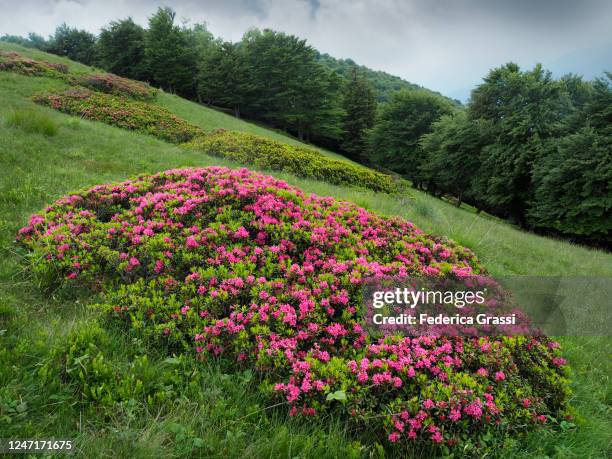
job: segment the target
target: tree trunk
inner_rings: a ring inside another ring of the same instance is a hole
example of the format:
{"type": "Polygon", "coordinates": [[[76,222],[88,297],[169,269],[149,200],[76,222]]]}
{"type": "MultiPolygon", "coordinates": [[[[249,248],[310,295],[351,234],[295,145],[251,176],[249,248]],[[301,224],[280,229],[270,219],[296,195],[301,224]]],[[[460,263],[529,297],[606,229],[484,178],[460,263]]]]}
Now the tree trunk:
{"type": "Polygon", "coordinates": [[[461,191],[458,196],[457,198],[457,202],[456,207],[460,208],[462,203],[462,198],[463,192],[461,191]]]}

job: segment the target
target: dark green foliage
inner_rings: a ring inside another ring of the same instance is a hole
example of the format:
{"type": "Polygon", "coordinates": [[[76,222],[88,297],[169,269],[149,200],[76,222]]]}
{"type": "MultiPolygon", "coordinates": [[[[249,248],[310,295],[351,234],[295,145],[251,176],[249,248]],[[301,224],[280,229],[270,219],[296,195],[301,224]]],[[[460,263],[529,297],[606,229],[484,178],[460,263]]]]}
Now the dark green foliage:
{"type": "Polygon", "coordinates": [[[245,34],[242,41],[249,71],[252,92],[256,96],[245,111],[251,117],[264,120],[278,127],[289,130],[294,133],[301,139],[307,140],[316,137],[327,139],[338,140],[341,134],[340,121],[342,115],[338,93],[339,81],[316,62],[316,51],[304,41],[294,36],[269,30],[252,29],[245,34]]]}
{"type": "Polygon", "coordinates": [[[542,157],[536,162],[533,172],[535,192],[533,205],[529,212],[530,222],[537,227],[554,229],[568,235],[582,236],[587,239],[604,241],[609,239],[612,232],[612,140],[609,136],[599,135],[591,128],[584,128],[578,132],[562,138],[551,154],[542,157]]]}
{"type": "Polygon", "coordinates": [[[249,67],[245,58],[243,48],[230,42],[226,42],[210,48],[209,52],[205,55],[200,63],[197,85],[198,98],[203,102],[212,105],[230,108],[236,117],[240,117],[241,109],[248,104],[251,97],[253,97],[252,85],[249,80],[249,67]]]}
{"type": "Polygon", "coordinates": [[[70,27],[65,23],[56,28],[55,34],[50,37],[48,45],[48,51],[61,56],[65,56],[71,59],[85,64],[90,65],[94,63],[96,37],[92,34],[84,30],[80,30],[70,27]]]}
{"type": "Polygon", "coordinates": [[[591,82],[585,81],[579,75],[569,74],[562,77],[560,81],[571,102],[569,112],[565,118],[566,128],[568,132],[574,132],[582,127],[586,122],[587,113],[585,111],[586,105],[590,102],[593,95],[593,86],[591,82]]]}
{"type": "Polygon", "coordinates": [[[421,168],[429,192],[451,194],[460,206],[463,199],[478,208],[511,220],[520,225],[546,232],[554,232],[583,241],[606,244],[609,239],[610,226],[612,149],[610,140],[612,121],[612,79],[610,75],[588,83],[575,75],[567,75],[557,81],[539,65],[529,71],[523,71],[515,64],[510,63],[491,71],[482,84],[475,89],[465,114],[442,118],[420,142],[426,156],[421,168]]]}
{"type": "Polygon", "coordinates": [[[404,175],[411,179],[418,185],[422,180],[419,170],[422,159],[422,152],[419,145],[419,140],[421,136],[431,131],[431,125],[443,115],[451,113],[453,107],[447,100],[425,91],[400,91],[392,96],[391,102],[383,106],[372,133],[372,159],[382,166],[404,175]]]}
{"type": "Polygon", "coordinates": [[[175,19],[175,13],[171,8],[160,8],[149,20],[149,27],[146,33],[145,61],[147,72],[153,83],[170,92],[174,92],[187,97],[193,97],[195,93],[194,75],[196,74],[196,56],[194,50],[189,41],[187,33],[174,23],[175,19]]]}
{"type": "Polygon", "coordinates": [[[492,143],[484,148],[481,154],[482,162],[482,173],[478,176],[477,192],[492,211],[524,226],[527,204],[533,198],[533,188],[531,182],[531,171],[534,162],[548,147],[546,140],[557,137],[564,132],[563,115],[570,112],[570,102],[561,83],[553,79],[550,72],[545,72],[539,64],[532,71],[521,71],[516,64],[510,63],[491,71],[482,84],[473,91],[469,110],[471,119],[489,121],[492,127],[492,143]]]}
{"type": "Polygon", "coordinates": [[[113,73],[132,79],[147,79],[146,71],[144,67],[145,47],[145,30],[140,26],[133,22],[132,17],[126,19],[112,22],[105,28],[103,28],[97,42],[97,62],[100,66],[113,73]]]}
{"type": "Polygon", "coordinates": [[[603,135],[608,136],[612,136],[612,72],[605,72],[605,77],[596,79],[593,83],[593,93],[590,101],[586,104],[585,111],[588,117],[588,121],[590,125],[603,135]]]}
{"type": "Polygon", "coordinates": [[[367,131],[373,127],[375,119],[377,106],[375,94],[364,73],[359,72],[355,66],[351,71],[347,80],[345,83],[343,93],[343,106],[345,113],[343,124],[344,133],[342,145],[342,149],[355,159],[363,161],[367,161],[367,131]]]}
{"type": "Polygon", "coordinates": [[[589,85],[583,83],[582,98],[575,104],[578,115],[572,118],[581,121],[584,126],[575,133],[563,137],[554,143],[550,153],[540,158],[534,166],[533,177],[535,192],[529,215],[529,222],[535,227],[555,230],[571,237],[576,237],[597,243],[609,244],[612,226],[612,76],[608,71],[603,78],[597,79],[589,85]]]}
{"type": "Polygon", "coordinates": [[[432,132],[421,137],[421,147],[426,160],[422,162],[421,169],[422,179],[427,185],[428,191],[449,193],[457,197],[457,205],[460,206],[464,198],[469,197],[473,200],[477,198],[470,195],[474,178],[479,173],[480,161],[479,152],[486,141],[487,123],[470,121],[465,110],[451,115],[444,115],[441,119],[434,123],[432,132]]]}

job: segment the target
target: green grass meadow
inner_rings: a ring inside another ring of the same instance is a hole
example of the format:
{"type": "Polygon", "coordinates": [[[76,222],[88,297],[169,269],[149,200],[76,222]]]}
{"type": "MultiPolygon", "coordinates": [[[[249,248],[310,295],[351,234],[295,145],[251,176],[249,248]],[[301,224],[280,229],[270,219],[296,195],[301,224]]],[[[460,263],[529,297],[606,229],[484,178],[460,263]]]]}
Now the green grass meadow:
{"type": "MultiPolygon", "coordinates": [[[[191,365],[186,371],[193,371],[191,382],[180,395],[153,410],[146,404],[127,403],[110,412],[81,404],[78,395],[69,385],[44,383],[54,347],[61,346],[69,332],[87,331],[97,313],[88,306],[96,301],[91,295],[42,291],[27,270],[27,263],[13,243],[17,229],[26,224],[29,216],[70,191],[176,167],[222,165],[232,167],[242,166],[131,132],[65,115],[32,103],[33,94],[65,87],[61,81],[0,72],[0,438],[75,438],[80,457],[206,457],[305,458],[394,457],[364,433],[355,432],[332,418],[324,424],[289,418],[284,407],[267,407],[257,391],[257,377],[250,372],[228,374],[221,363],[191,365]]],[[[612,254],[523,232],[504,222],[469,212],[415,190],[398,197],[336,186],[263,170],[307,191],[350,201],[377,213],[402,216],[428,232],[444,235],[472,249],[493,275],[587,275],[612,276],[612,254]]],[[[611,346],[609,337],[560,338],[572,371],[572,404],[576,413],[574,423],[534,433],[510,442],[499,453],[499,457],[612,458],[611,346]]],[[[102,352],[115,368],[128,370],[140,361],[137,371],[145,382],[155,385],[156,377],[175,362],[110,328],[102,352]]],[[[297,140],[168,94],[161,94],[157,103],[206,130],[221,128],[250,132],[295,144],[297,140]]],[[[0,50],[12,49],[32,57],[68,63],[73,71],[87,71],[87,67],[53,56],[12,45],[0,44],[0,50]]],[[[428,457],[428,451],[416,451],[414,457],[428,457]]]]}

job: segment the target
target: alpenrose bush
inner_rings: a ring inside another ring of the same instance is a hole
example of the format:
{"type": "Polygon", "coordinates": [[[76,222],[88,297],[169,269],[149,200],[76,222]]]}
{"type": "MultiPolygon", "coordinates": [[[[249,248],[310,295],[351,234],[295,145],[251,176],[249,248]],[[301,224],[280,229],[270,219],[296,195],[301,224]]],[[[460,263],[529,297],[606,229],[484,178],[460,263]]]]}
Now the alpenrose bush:
{"type": "Polygon", "coordinates": [[[42,76],[62,79],[67,80],[68,67],[65,64],[40,61],[25,57],[15,52],[8,52],[0,51],[0,71],[10,71],[28,76],[42,76]]]}
{"type": "Polygon", "coordinates": [[[12,71],[27,76],[41,76],[60,79],[68,82],[73,85],[86,87],[96,91],[143,100],[152,100],[157,94],[157,90],[146,83],[121,77],[110,73],[98,73],[82,75],[70,75],[68,67],[64,64],[36,60],[23,56],[16,52],[8,52],[0,51],[0,71],[12,71]]]}
{"type": "Polygon", "coordinates": [[[491,447],[511,434],[566,416],[568,393],[565,362],[559,355],[559,344],[544,337],[454,338],[389,336],[373,341],[364,330],[361,314],[361,286],[365,279],[386,276],[444,275],[465,276],[485,272],[471,251],[448,240],[427,235],[406,220],[382,217],[349,203],[307,194],[279,180],[242,169],[210,168],[171,170],[117,184],[103,185],[59,199],[18,232],[18,242],[31,252],[32,271],[55,286],[86,286],[102,293],[104,315],[153,347],[203,360],[218,358],[258,371],[262,378],[261,391],[285,402],[291,415],[325,417],[328,413],[376,435],[393,448],[414,448],[416,444],[460,451],[491,447]]]}
{"type": "Polygon", "coordinates": [[[131,100],[114,95],[96,92],[83,88],[76,88],[67,90],[58,94],[47,94],[34,97],[34,101],[65,113],[80,116],[87,119],[99,121],[115,126],[148,134],[173,143],[180,143],[188,141],[197,135],[202,135],[203,131],[198,127],[189,123],[161,107],[143,102],[131,100]]]}
{"type": "Polygon", "coordinates": [[[257,135],[246,133],[222,130],[218,130],[205,136],[195,138],[185,146],[189,148],[204,152],[209,155],[231,159],[244,164],[252,164],[258,167],[288,172],[297,176],[319,180],[338,185],[346,185],[359,187],[387,193],[398,191],[398,185],[391,176],[368,169],[328,158],[315,150],[286,144],[257,135]]]}
{"type": "Polygon", "coordinates": [[[76,84],[98,91],[106,93],[129,97],[142,100],[152,100],[157,94],[157,90],[145,83],[125,78],[109,73],[102,74],[90,74],[79,77],[75,80],[76,84]]]}

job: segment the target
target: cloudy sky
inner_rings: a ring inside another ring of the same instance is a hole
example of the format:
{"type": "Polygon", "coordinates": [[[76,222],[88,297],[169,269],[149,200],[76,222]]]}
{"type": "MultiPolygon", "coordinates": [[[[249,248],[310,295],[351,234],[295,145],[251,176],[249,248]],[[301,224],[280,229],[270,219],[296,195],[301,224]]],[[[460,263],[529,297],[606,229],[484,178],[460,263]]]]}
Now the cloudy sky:
{"type": "Polygon", "coordinates": [[[130,16],[143,25],[158,6],[167,5],[176,10],[179,19],[191,22],[205,22],[215,35],[235,42],[250,27],[268,27],[305,37],[315,47],[336,57],[349,58],[375,69],[383,70],[464,101],[472,88],[490,68],[511,60],[529,68],[539,61],[558,74],[573,72],[591,78],[612,69],[612,1],[608,0],[259,0],[180,0],[173,1],[137,0],[0,0],[0,33],[23,35],[31,31],[47,36],[62,22],[96,33],[111,20],[130,16]]]}

